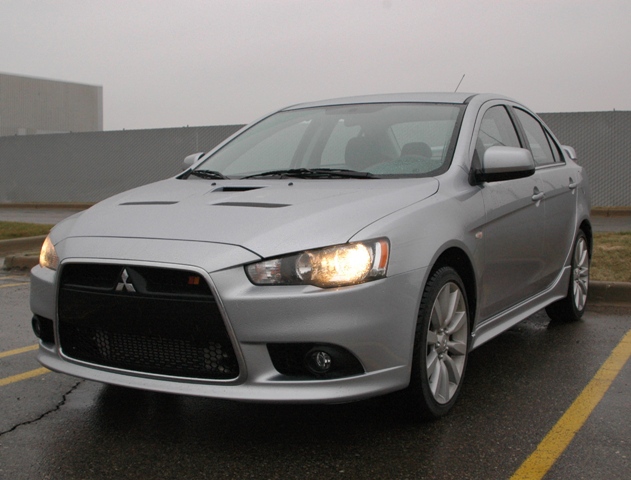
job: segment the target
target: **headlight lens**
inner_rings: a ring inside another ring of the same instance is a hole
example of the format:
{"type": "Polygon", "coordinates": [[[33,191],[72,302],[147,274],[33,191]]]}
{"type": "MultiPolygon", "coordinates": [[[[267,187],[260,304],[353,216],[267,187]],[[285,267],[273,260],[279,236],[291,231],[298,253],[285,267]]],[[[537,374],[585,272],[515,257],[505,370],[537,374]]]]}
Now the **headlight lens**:
{"type": "Polygon", "coordinates": [[[40,252],[39,263],[41,267],[56,270],[59,263],[59,259],[56,252],[55,248],[49,236],[47,236],[43,244],[40,252]]]}
{"type": "Polygon", "coordinates": [[[312,285],[325,288],[353,285],[385,277],[389,258],[389,243],[385,238],[372,241],[359,242],[311,250],[292,255],[267,260],[246,266],[246,273],[251,282],[257,285],[312,285]]]}

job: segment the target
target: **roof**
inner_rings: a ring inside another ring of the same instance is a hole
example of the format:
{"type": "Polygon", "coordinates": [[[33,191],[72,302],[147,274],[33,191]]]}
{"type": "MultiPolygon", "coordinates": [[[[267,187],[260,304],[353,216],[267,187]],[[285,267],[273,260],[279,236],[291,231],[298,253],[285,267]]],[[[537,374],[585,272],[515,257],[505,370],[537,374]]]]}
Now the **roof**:
{"type": "Polygon", "coordinates": [[[434,103],[442,103],[463,104],[471,97],[477,95],[473,93],[447,93],[429,92],[427,93],[407,93],[385,94],[368,95],[337,98],[297,104],[286,108],[283,110],[290,110],[300,108],[304,108],[347,104],[376,103],[409,102],[434,103]]]}

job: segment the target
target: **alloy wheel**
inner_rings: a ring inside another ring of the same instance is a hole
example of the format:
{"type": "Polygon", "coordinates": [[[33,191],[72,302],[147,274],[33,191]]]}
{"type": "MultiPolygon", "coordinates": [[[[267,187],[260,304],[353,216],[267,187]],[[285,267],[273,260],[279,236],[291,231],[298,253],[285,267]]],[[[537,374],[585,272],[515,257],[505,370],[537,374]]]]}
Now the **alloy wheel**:
{"type": "Polygon", "coordinates": [[[430,390],[436,402],[442,404],[448,403],[456,392],[463,376],[467,352],[468,318],[464,296],[457,283],[449,282],[442,287],[433,303],[427,336],[426,361],[427,374],[430,390]]]}

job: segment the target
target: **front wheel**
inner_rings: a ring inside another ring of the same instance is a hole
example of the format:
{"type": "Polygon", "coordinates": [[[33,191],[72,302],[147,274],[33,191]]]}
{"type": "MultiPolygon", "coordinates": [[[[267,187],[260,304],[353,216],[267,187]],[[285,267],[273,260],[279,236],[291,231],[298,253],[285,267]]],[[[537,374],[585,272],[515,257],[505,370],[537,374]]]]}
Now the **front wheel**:
{"type": "Polygon", "coordinates": [[[450,267],[443,267],[434,272],[427,284],[424,291],[419,312],[416,331],[411,379],[407,393],[422,418],[437,418],[447,413],[454,405],[462,387],[469,349],[469,317],[467,296],[462,280],[456,271],[450,267]]]}
{"type": "Polygon", "coordinates": [[[567,322],[580,320],[586,308],[589,280],[590,259],[587,238],[583,231],[579,231],[574,244],[571,266],[572,271],[568,291],[566,297],[546,307],[546,312],[553,321],[560,322],[564,321],[567,322]]]}

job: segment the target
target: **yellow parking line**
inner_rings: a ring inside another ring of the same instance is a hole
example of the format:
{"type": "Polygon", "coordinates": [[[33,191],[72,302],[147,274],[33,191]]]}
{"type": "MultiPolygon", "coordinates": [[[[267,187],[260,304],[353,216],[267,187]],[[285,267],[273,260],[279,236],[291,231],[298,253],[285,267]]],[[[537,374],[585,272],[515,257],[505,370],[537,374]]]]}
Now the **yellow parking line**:
{"type": "Polygon", "coordinates": [[[563,452],[583,425],[593,410],[601,400],[612,383],[631,355],[631,330],[629,330],[596,374],[578,397],[542,441],[537,448],[520,467],[511,478],[511,480],[533,480],[543,478],[558,458],[563,452]]]}
{"type": "Polygon", "coordinates": [[[43,367],[20,374],[0,379],[0,387],[31,378],[45,374],[51,371],[43,367]]]}
{"type": "Polygon", "coordinates": [[[30,283],[26,282],[24,282],[22,283],[4,284],[0,285],[0,288],[5,288],[19,286],[27,285],[30,283]]]}
{"type": "Polygon", "coordinates": [[[30,346],[24,347],[4,352],[0,352],[0,358],[2,358],[26,352],[31,351],[38,349],[39,345],[35,344],[30,346]]]}

